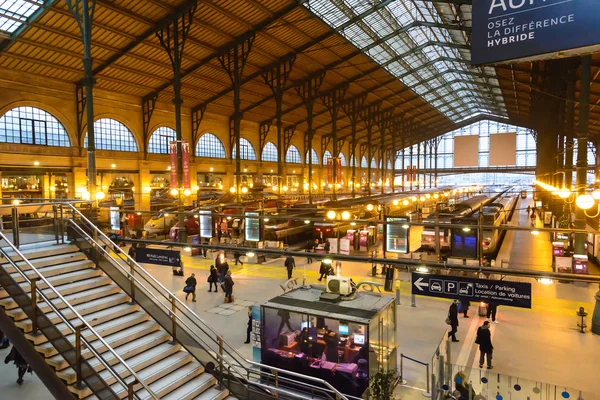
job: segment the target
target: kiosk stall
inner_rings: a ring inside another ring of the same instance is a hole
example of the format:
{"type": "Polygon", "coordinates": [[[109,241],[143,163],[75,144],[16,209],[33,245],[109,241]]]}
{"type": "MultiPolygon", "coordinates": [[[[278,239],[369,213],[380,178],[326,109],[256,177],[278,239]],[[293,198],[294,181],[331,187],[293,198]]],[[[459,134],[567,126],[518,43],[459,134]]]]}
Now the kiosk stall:
{"type": "Polygon", "coordinates": [[[396,314],[394,298],[390,296],[341,288],[334,293],[325,293],[325,287],[315,286],[308,288],[298,288],[270,300],[261,306],[261,322],[262,326],[261,349],[262,363],[295,372],[320,378],[326,380],[343,393],[354,396],[361,396],[368,386],[369,375],[378,371],[397,368],[396,335],[396,314]],[[328,298],[322,300],[322,293],[328,298]],[[339,293],[350,293],[344,296],[339,293]]]}

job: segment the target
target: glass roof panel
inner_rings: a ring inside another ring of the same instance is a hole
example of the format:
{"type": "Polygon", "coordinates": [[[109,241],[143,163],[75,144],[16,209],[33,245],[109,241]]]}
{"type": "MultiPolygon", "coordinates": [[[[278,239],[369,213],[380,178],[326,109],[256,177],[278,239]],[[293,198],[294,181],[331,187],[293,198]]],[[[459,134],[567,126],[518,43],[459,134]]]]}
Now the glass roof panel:
{"type": "MultiPolygon", "coordinates": [[[[407,25],[420,22],[454,24],[438,13],[436,6],[433,2],[421,0],[395,0],[377,10],[372,9],[380,0],[367,1],[361,0],[310,0],[304,5],[333,27],[349,20],[357,21],[341,33],[344,36],[401,81],[452,120],[456,122],[482,112],[490,112],[487,105],[491,90],[482,84],[474,85],[476,81],[498,86],[494,69],[484,67],[471,70],[468,65],[469,50],[466,35],[458,30],[451,31],[445,28],[417,26],[394,35],[383,42],[368,48],[373,43],[407,25]],[[472,71],[476,74],[486,74],[484,78],[466,73],[458,73],[454,71],[472,71]],[[464,49],[446,46],[445,43],[464,46],[464,49]],[[360,19],[356,16],[363,13],[369,14],[360,19]],[[465,62],[455,62],[451,59],[463,60],[465,62]],[[465,90],[458,94],[457,90],[465,90]]],[[[506,110],[500,97],[494,100],[500,110],[506,110]]],[[[498,89],[494,89],[493,93],[500,93],[498,89]]]]}
{"type": "Polygon", "coordinates": [[[26,23],[28,18],[44,5],[44,0],[0,0],[0,31],[2,31],[10,34],[14,32],[25,23],[26,23]]]}

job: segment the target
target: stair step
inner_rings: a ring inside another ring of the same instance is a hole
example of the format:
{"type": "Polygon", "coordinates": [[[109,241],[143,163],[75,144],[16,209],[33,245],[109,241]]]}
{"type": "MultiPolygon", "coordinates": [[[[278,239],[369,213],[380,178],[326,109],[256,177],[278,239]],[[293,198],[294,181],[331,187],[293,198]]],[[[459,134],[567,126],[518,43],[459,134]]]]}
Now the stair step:
{"type": "MultiPolygon", "coordinates": [[[[47,278],[49,283],[60,291],[59,286],[77,282],[82,280],[100,276],[104,273],[99,269],[87,268],[87,269],[71,272],[73,273],[64,274],[47,278]]],[[[23,290],[27,293],[29,293],[31,289],[29,283],[21,283],[20,285],[23,290]]],[[[38,282],[38,288],[42,289],[42,290],[47,288],[46,282],[38,282]]],[[[4,298],[8,297],[8,293],[4,290],[0,290],[0,298],[4,298]]]]}
{"type": "MultiPolygon", "coordinates": [[[[81,252],[75,253],[68,253],[39,258],[29,262],[36,268],[40,268],[71,262],[78,261],[88,260],[87,256],[81,252]]],[[[8,262],[6,263],[0,263],[8,273],[12,273],[16,272],[16,268],[8,262]]],[[[21,270],[25,271],[30,270],[29,266],[26,262],[22,261],[15,262],[21,270]]]]}
{"type": "MultiPolygon", "coordinates": [[[[30,261],[39,258],[68,253],[75,253],[79,252],[79,248],[76,245],[68,244],[52,245],[49,241],[41,244],[31,244],[31,248],[27,245],[21,246],[20,252],[30,261]]],[[[8,257],[14,261],[22,261],[21,257],[19,256],[9,248],[5,247],[8,257]]]]}
{"type": "MultiPolygon", "coordinates": [[[[143,359],[143,354],[137,356],[132,359],[127,361],[127,365],[135,371],[143,382],[149,385],[167,375],[173,371],[186,365],[192,361],[192,357],[188,352],[180,351],[162,358],[155,356],[155,360],[153,363],[151,358],[143,359]]],[[[122,379],[129,383],[132,378],[129,372],[124,365],[119,363],[113,369],[122,379]]],[[[117,383],[112,371],[104,370],[99,374],[105,382],[110,385],[116,384],[117,388],[122,386],[117,383]]],[[[80,398],[93,394],[89,388],[84,388],[79,390],[73,386],[68,389],[77,394],[80,398]]],[[[113,390],[117,391],[119,390],[113,387],[113,390]]]]}
{"type": "MultiPolygon", "coordinates": [[[[105,285],[88,289],[64,296],[65,300],[72,306],[75,307],[80,304],[84,304],[100,298],[116,294],[121,293],[121,289],[115,284],[108,284],[110,285],[105,285]]],[[[5,308],[8,315],[12,318],[17,321],[28,318],[26,314],[19,308],[15,308],[9,309],[5,308]]],[[[52,308],[45,302],[38,303],[38,308],[43,312],[48,314],[52,312],[52,308]]],[[[60,310],[64,310],[66,306],[61,300],[55,299],[51,303],[60,310]]],[[[0,301],[0,305],[4,305],[4,301],[0,301]]]]}
{"type": "MultiPolygon", "coordinates": [[[[134,312],[139,310],[140,306],[126,303],[120,304],[90,313],[83,318],[90,325],[94,327],[106,322],[134,312]]],[[[55,318],[58,322],[54,322],[56,327],[64,336],[72,333],[71,328],[56,315],[55,318]]],[[[82,324],[80,320],[69,310],[69,317],[65,316],[74,327],[82,324]]],[[[29,323],[25,325],[25,321],[15,323],[18,327],[31,332],[31,320],[25,320],[29,323]]],[[[46,340],[38,341],[40,336],[35,336],[35,340],[32,340],[28,335],[28,339],[33,341],[35,345],[42,343],[46,340]]]]}
{"type": "MultiPolygon", "coordinates": [[[[80,260],[82,261],[66,262],[61,264],[40,268],[37,270],[47,279],[63,274],[71,273],[77,271],[87,269],[94,268],[95,266],[93,262],[89,260],[80,260]]],[[[15,282],[20,283],[25,282],[25,278],[18,272],[13,272],[11,276],[15,282]]],[[[29,279],[38,277],[37,273],[31,270],[27,270],[25,273],[29,279]]]]}
{"type": "Polygon", "coordinates": [[[207,373],[203,373],[202,375],[198,376],[171,392],[160,398],[163,400],[190,400],[194,399],[213,400],[221,400],[228,396],[229,392],[227,389],[219,390],[215,387],[217,381],[215,377],[207,373]]]}
{"type": "MultiPolygon", "coordinates": [[[[187,364],[173,371],[148,385],[153,392],[160,398],[182,386],[189,381],[201,375],[203,375],[204,369],[200,364],[194,361],[187,364]]],[[[150,395],[145,389],[141,389],[141,385],[137,385],[134,387],[137,396],[140,400],[151,399],[150,395]]],[[[116,384],[116,385],[111,386],[120,398],[124,398],[128,395],[126,389],[122,389],[120,385],[116,384]]],[[[145,369],[139,374],[141,379],[147,382],[144,378],[145,369]]],[[[206,374],[205,380],[215,379],[212,375],[206,374]]],[[[132,379],[131,377],[125,380],[128,384],[132,379]]]]}
{"type": "MultiPolygon", "coordinates": [[[[137,311],[128,315],[111,320],[100,324],[94,327],[94,329],[100,337],[105,338],[112,334],[144,322],[148,320],[149,316],[145,312],[137,311]]],[[[35,343],[37,351],[44,354],[47,358],[58,353],[50,342],[42,335],[36,337],[26,334],[27,339],[35,343]]],[[[87,329],[82,330],[83,337],[88,341],[94,340],[96,336],[87,329]]],[[[75,333],[67,334],[65,338],[73,344],[75,343],[75,333]]]]}
{"type": "MultiPolygon", "coordinates": [[[[130,365],[130,361],[141,355],[146,359],[150,359],[154,360],[159,353],[163,357],[180,351],[181,347],[179,344],[173,345],[166,342],[170,339],[169,335],[162,331],[157,331],[136,340],[118,347],[114,349],[120,357],[130,365]]],[[[57,372],[58,376],[69,384],[74,384],[76,377],[75,371],[69,367],[57,372]]],[[[112,353],[106,352],[101,354],[103,361],[112,366],[120,363],[112,353]]],[[[98,358],[94,357],[87,360],[91,367],[98,371],[104,371],[105,368],[98,358]]]]}
{"type": "MultiPolygon", "coordinates": [[[[113,349],[140,338],[145,335],[158,331],[160,328],[159,324],[153,321],[149,320],[132,327],[127,328],[107,336],[103,337],[104,341],[113,349]]],[[[68,363],[61,356],[54,351],[54,355],[46,359],[47,363],[58,370],[61,370],[68,367],[68,363]]],[[[107,348],[97,339],[90,344],[94,349],[97,352],[101,354],[107,352],[107,348]]],[[[87,348],[82,350],[82,356],[86,359],[92,358],[93,354],[87,348]]]]}
{"type": "MultiPolygon", "coordinates": [[[[112,280],[108,277],[103,275],[98,276],[58,286],[56,288],[62,296],[63,296],[107,285],[112,284],[112,280]]],[[[17,304],[10,298],[6,298],[5,301],[0,300],[0,304],[5,307],[12,309],[17,307],[17,304]]],[[[44,289],[43,292],[51,301],[57,298],[56,294],[48,289],[44,289]]],[[[29,285],[27,285],[26,292],[29,292],[29,285]]]]}

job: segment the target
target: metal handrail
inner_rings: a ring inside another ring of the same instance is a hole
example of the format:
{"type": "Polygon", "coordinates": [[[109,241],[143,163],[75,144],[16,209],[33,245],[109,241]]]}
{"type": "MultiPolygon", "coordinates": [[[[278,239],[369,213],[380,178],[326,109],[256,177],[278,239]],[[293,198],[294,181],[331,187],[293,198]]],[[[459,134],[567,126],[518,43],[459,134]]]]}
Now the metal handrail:
{"type": "MultiPolygon", "coordinates": [[[[113,265],[117,266],[131,279],[138,283],[138,287],[144,289],[158,304],[163,306],[169,315],[175,317],[183,326],[187,328],[189,333],[196,337],[202,343],[207,344],[192,328],[167,306],[162,302],[141,282],[122,265],[107,251],[101,246],[94,242],[94,239],[79,226],[73,222],[72,226],[94,243],[100,251],[109,256],[109,261],[114,261],[113,265]]],[[[342,399],[346,398],[327,382],[318,378],[315,378],[290,371],[270,366],[245,359],[237,350],[227,343],[230,348],[244,361],[250,364],[304,379],[311,380],[327,386],[327,389],[297,382],[303,386],[308,386],[319,391],[326,392],[333,392],[340,396],[336,397],[342,399]]],[[[232,366],[239,376],[244,376],[244,373],[238,371],[236,367],[240,367],[246,371],[246,375],[252,373],[260,375],[268,375],[260,370],[251,369],[247,368],[230,354],[228,350],[225,350],[235,363],[231,364],[226,358],[215,352],[211,355],[217,360],[222,360],[226,362],[232,366]]],[[[212,331],[217,338],[222,338],[217,333],[198,317],[201,322],[212,331]]],[[[195,321],[191,320],[192,323],[210,337],[212,337],[206,332],[202,326],[198,325],[195,321]]],[[[197,317],[195,313],[186,307],[188,311],[197,317]]],[[[253,382],[252,384],[258,386],[264,386],[253,382]]],[[[265,386],[272,390],[275,389],[271,386],[265,386]]],[[[143,268],[136,264],[142,271],[143,268]]],[[[120,252],[116,254],[124,254],[126,253],[120,252]]],[[[168,298],[164,293],[163,297],[168,298]]],[[[214,344],[218,344],[217,339],[214,344]]],[[[226,343],[224,339],[221,342],[226,343]]],[[[275,390],[281,390],[276,387],[275,390]]],[[[297,395],[296,397],[304,398],[297,395]]],[[[109,238],[110,244],[112,243],[109,238]]]]}
{"type": "MultiPolygon", "coordinates": [[[[295,373],[291,371],[285,370],[248,360],[236,349],[185,304],[127,254],[123,252],[118,252],[119,256],[123,255],[130,265],[134,265],[139,271],[141,271],[150,278],[149,283],[158,287],[168,294],[168,296],[162,293],[163,297],[173,299],[188,312],[184,313],[191,321],[205,333],[203,326],[209,330],[217,339],[215,343],[221,342],[229,347],[235,355],[245,362],[256,366],[284,373],[289,375],[316,382],[327,387],[330,391],[334,393],[337,399],[348,400],[347,396],[340,392],[327,381],[309,376],[295,373]],[[194,316],[202,327],[188,316],[194,316]]],[[[109,238],[78,210],[69,203],[58,203],[68,207],[84,221],[101,237],[106,240],[111,244],[115,244],[109,238]]],[[[247,371],[247,373],[256,372],[251,370],[236,360],[241,368],[247,371]]],[[[280,390],[277,388],[269,387],[270,390],[280,390]]],[[[130,277],[130,273],[120,266],[130,277]]],[[[109,256],[114,260],[114,257],[109,252],[109,256]]],[[[178,320],[182,320],[176,315],[175,315],[178,320]]],[[[143,288],[150,293],[147,288],[143,288]]],[[[163,306],[165,305],[157,299],[163,306]]],[[[316,389],[323,390],[321,387],[316,389]]]]}
{"type": "MultiPolygon", "coordinates": [[[[66,300],[56,289],[20,251],[17,247],[12,244],[4,234],[0,232],[0,239],[6,241],[9,246],[39,278],[57,297],[74,315],[100,342],[128,371],[148,392],[154,399],[159,399],[153,391],[142,381],[134,370],[130,368],[127,364],[95,330],[66,300]]],[[[92,347],[90,342],[81,334],[81,339],[86,343],[86,347],[94,354],[119,382],[126,390],[128,386],[115,370],[106,363],[101,355],[92,347]]],[[[76,329],[66,317],[53,305],[51,300],[44,294],[42,290],[36,287],[36,289],[44,300],[57,314],[72,331],[76,334],[76,329]]],[[[0,248],[0,250],[9,262],[31,286],[31,281],[27,275],[9,256],[4,249],[0,248]]]]}

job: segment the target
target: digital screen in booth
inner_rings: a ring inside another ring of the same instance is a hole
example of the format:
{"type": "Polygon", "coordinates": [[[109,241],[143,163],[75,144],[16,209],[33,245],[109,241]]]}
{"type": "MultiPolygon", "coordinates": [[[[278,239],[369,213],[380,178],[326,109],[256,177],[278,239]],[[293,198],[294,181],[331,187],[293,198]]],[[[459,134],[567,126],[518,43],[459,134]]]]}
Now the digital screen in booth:
{"type": "Polygon", "coordinates": [[[245,212],[245,240],[250,241],[260,241],[260,218],[248,218],[251,216],[257,216],[261,215],[257,212],[245,212]]]}
{"type": "Polygon", "coordinates": [[[406,218],[402,218],[386,217],[386,222],[395,222],[394,224],[385,224],[386,240],[386,251],[390,252],[401,253],[408,253],[408,248],[407,244],[408,242],[408,229],[402,227],[408,221],[406,218]]]}

